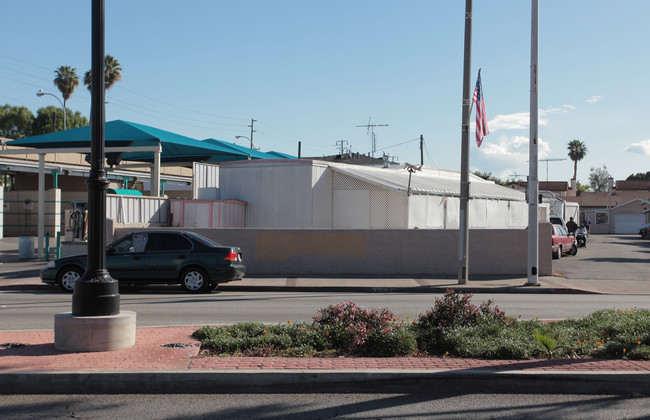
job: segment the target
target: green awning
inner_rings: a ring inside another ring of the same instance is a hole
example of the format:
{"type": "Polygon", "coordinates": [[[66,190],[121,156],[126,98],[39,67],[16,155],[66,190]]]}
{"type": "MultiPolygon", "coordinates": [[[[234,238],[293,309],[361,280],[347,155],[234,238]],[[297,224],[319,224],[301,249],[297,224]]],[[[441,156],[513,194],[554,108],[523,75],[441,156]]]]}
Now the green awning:
{"type": "Polygon", "coordinates": [[[109,188],[107,191],[108,194],[124,195],[135,196],[143,196],[142,192],[138,190],[125,189],[121,189],[109,188]]]}

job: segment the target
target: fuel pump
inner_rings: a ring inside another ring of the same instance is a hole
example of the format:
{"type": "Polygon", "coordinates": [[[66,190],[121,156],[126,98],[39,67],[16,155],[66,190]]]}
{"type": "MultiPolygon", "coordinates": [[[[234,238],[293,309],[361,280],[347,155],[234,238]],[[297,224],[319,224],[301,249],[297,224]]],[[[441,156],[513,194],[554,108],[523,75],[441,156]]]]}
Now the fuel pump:
{"type": "Polygon", "coordinates": [[[71,237],[72,241],[83,241],[87,240],[87,217],[88,205],[87,201],[80,200],[72,202],[72,211],[70,211],[68,219],[68,225],[66,231],[71,233],[71,237]]]}

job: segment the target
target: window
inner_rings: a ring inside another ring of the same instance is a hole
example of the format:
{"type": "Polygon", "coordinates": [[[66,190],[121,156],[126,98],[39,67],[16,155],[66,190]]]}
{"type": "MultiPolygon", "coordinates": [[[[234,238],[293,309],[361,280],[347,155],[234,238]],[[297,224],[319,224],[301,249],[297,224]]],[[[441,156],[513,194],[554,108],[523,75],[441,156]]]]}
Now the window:
{"type": "Polygon", "coordinates": [[[604,212],[597,212],[596,215],[596,224],[609,224],[609,222],[608,218],[609,214],[604,212]]]}
{"type": "Polygon", "coordinates": [[[147,234],[139,234],[129,235],[118,242],[112,245],[112,249],[116,252],[120,253],[135,252],[142,252],[147,242],[147,234]]]}
{"type": "Polygon", "coordinates": [[[181,235],[173,233],[149,233],[149,239],[147,243],[146,251],[172,251],[189,250],[193,247],[190,241],[181,235]]]}

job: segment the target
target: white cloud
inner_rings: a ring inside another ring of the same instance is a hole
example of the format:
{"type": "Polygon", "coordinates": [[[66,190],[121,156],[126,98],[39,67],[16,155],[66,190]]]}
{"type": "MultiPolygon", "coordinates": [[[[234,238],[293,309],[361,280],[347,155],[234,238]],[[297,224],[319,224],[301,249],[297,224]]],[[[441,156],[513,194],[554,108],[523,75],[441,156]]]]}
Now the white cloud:
{"type": "MultiPolygon", "coordinates": [[[[496,142],[492,142],[490,136],[486,137],[479,151],[483,158],[492,162],[494,167],[518,167],[527,166],[527,162],[529,158],[529,138],[526,136],[511,136],[502,135],[496,142]]],[[[550,151],[549,143],[540,139],[538,146],[538,156],[540,159],[548,156],[550,151]]]]}
{"type": "Polygon", "coordinates": [[[628,152],[640,154],[648,156],[650,156],[650,139],[649,139],[638,142],[634,143],[633,143],[627,146],[624,150],[628,152]]]}
{"type": "Polygon", "coordinates": [[[550,108],[546,109],[539,110],[540,115],[544,115],[562,113],[566,113],[576,109],[576,107],[570,104],[566,104],[559,107],[550,108]]]}
{"type": "MultiPolygon", "coordinates": [[[[522,112],[518,113],[497,115],[494,119],[488,121],[488,126],[491,132],[493,131],[504,130],[527,129],[529,128],[530,114],[529,112],[522,112]]],[[[568,104],[557,107],[539,110],[538,126],[547,126],[549,123],[548,119],[543,118],[548,115],[569,112],[575,109],[575,106],[568,104]]]]}
{"type": "Polygon", "coordinates": [[[589,98],[585,100],[586,103],[593,104],[598,102],[603,99],[603,96],[601,95],[594,95],[589,98]]]}
{"type": "Polygon", "coordinates": [[[522,112],[518,113],[503,115],[498,115],[493,119],[488,121],[488,126],[491,131],[505,130],[522,129],[527,129],[529,126],[529,112],[522,112]]]}

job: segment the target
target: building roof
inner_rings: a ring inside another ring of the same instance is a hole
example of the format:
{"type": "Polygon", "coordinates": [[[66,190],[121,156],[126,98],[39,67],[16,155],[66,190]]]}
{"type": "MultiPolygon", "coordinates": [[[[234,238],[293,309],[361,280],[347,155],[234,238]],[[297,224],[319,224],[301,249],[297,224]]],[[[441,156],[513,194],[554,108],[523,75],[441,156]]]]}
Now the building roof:
{"type": "MultiPolygon", "coordinates": [[[[412,173],[410,181],[410,195],[418,195],[460,196],[460,171],[423,167],[412,173]]],[[[333,170],[364,181],[405,194],[409,193],[409,171],[403,167],[397,168],[382,168],[334,163],[328,163],[329,167],[333,170]]],[[[483,179],[470,173],[470,198],[479,198],[516,201],[525,201],[525,194],[519,191],[508,188],[483,179]]]]}
{"type": "Polygon", "coordinates": [[[617,180],[615,188],[617,191],[624,190],[650,190],[650,180],[617,180]]]}
{"type": "MultiPolygon", "coordinates": [[[[384,158],[377,158],[362,154],[349,152],[351,153],[345,153],[320,157],[307,157],[303,159],[309,159],[330,162],[350,164],[354,165],[375,166],[383,167],[385,163],[384,158]]],[[[400,164],[395,162],[389,162],[391,166],[400,166],[400,164]]]]}
{"type": "MultiPolygon", "coordinates": [[[[224,141],[212,138],[209,138],[202,141],[220,147],[224,147],[228,149],[232,149],[238,153],[248,157],[249,155],[251,159],[277,159],[278,157],[270,153],[274,152],[268,152],[268,153],[259,151],[259,150],[247,148],[233,143],[229,143],[224,141]]],[[[220,161],[218,156],[208,159],[209,162],[220,161]]],[[[233,160],[242,160],[240,159],[230,159],[233,160]]]]}

